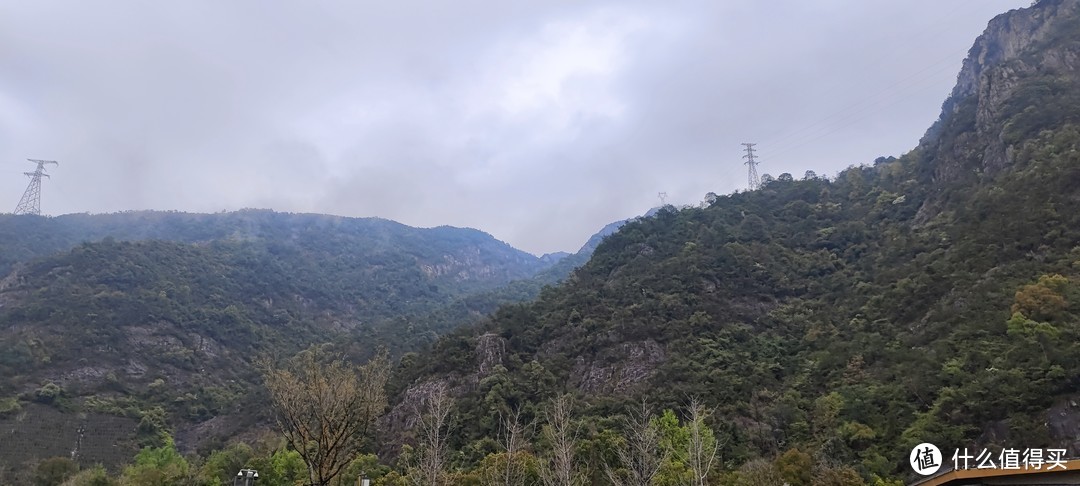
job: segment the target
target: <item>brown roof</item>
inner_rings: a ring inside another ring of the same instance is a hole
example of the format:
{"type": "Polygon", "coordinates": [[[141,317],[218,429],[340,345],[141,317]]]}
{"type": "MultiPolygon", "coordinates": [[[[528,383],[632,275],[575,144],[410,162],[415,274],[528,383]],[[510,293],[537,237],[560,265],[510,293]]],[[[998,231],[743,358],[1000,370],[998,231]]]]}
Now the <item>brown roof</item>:
{"type": "Polygon", "coordinates": [[[995,477],[1001,477],[1034,474],[1052,474],[1062,472],[1080,472],[1080,459],[1071,459],[1062,463],[1066,469],[1055,466],[1053,470],[1044,469],[974,469],[952,470],[915,482],[910,486],[945,486],[956,480],[995,477]]]}

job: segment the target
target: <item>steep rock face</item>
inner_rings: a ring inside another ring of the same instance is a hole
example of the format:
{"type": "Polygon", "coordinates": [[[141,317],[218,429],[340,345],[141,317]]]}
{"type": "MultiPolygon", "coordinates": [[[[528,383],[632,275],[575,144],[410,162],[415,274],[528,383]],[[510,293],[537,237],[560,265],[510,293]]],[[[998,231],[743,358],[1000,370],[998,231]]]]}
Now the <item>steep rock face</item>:
{"type": "Polygon", "coordinates": [[[605,363],[603,359],[586,360],[585,356],[579,356],[575,361],[571,382],[573,387],[587,396],[592,395],[616,395],[627,392],[636,386],[652,378],[658,368],[665,360],[665,350],[652,339],[646,341],[621,343],[607,353],[612,363],[605,363]]]}
{"type": "Polygon", "coordinates": [[[476,349],[476,353],[478,357],[478,366],[477,373],[479,379],[489,376],[495,369],[496,366],[502,365],[504,356],[506,352],[507,343],[505,339],[493,333],[486,333],[478,337],[478,341],[476,349]]]}
{"type": "Polygon", "coordinates": [[[934,159],[933,180],[937,182],[955,182],[971,173],[993,176],[1009,167],[1014,161],[1014,145],[1018,138],[1016,118],[1027,110],[1043,110],[1043,106],[1032,106],[1023,94],[1030,89],[1063,90],[1075,85],[1080,73],[1080,45],[1077,41],[1079,2],[1068,0],[1042,0],[1029,8],[1013,10],[994,18],[970,50],[959,74],[956,86],[943,106],[941,117],[927,133],[920,144],[928,159],[934,159]],[[1032,86],[1037,80],[1053,80],[1046,86],[1032,86]]]}
{"type": "Polygon", "coordinates": [[[491,378],[496,381],[506,373],[505,362],[508,344],[506,339],[494,333],[484,333],[471,340],[472,347],[467,364],[448,375],[428,378],[422,381],[410,383],[402,389],[387,414],[380,418],[379,425],[381,436],[379,454],[383,457],[396,457],[402,444],[413,443],[417,436],[416,426],[421,415],[428,412],[425,406],[443,390],[452,398],[473,393],[485,387],[485,380],[491,378]]]}
{"type": "MultiPolygon", "coordinates": [[[[1039,44],[1051,40],[1054,28],[1080,10],[1080,3],[1062,0],[1044,0],[1032,8],[1014,10],[994,18],[989,24],[985,32],[975,42],[965,60],[952,94],[953,97],[964,97],[976,94],[985,93],[984,89],[989,87],[988,80],[982,77],[995,67],[1017,59],[1039,44]]],[[[1048,62],[1043,63],[1045,67],[1056,69],[1067,68],[1075,68],[1075,56],[1070,60],[1059,57],[1060,51],[1053,49],[1038,52],[1040,59],[1048,62]]]]}
{"type": "MultiPolygon", "coordinates": [[[[379,425],[388,442],[396,444],[405,443],[406,437],[415,434],[414,428],[418,419],[425,410],[425,405],[443,389],[453,390],[446,379],[437,379],[415,384],[404,391],[399,401],[385,415],[380,418],[379,425]]],[[[384,445],[379,454],[386,455],[395,452],[384,445]]]]}

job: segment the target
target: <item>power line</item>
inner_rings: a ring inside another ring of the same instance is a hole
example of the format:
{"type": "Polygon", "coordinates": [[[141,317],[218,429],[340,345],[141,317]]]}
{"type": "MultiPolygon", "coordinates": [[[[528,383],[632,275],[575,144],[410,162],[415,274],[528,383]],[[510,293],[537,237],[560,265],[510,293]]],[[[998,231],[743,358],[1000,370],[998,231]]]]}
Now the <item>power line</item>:
{"type": "Polygon", "coordinates": [[[26,159],[29,161],[37,164],[35,172],[24,172],[25,175],[31,178],[31,181],[24,193],[13,214],[25,214],[40,215],[41,181],[41,177],[50,177],[45,171],[45,164],[59,165],[56,161],[32,159],[26,159]]]}

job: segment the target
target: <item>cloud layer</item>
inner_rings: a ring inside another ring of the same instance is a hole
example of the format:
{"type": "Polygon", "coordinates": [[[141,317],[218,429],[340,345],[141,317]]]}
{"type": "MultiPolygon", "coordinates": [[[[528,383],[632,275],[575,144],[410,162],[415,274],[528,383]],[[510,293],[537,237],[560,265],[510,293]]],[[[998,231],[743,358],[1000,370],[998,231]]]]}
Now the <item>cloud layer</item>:
{"type": "Polygon", "coordinates": [[[664,190],[675,203],[697,203],[705,192],[730,192],[746,185],[739,142],[759,142],[763,173],[834,173],[846,166],[908,151],[935,118],[967,50],[992,16],[1029,2],[998,0],[879,2],[844,0],[759,2],[741,1],[348,2],[344,1],[282,2],[241,1],[129,2],[8,2],[0,7],[0,194],[13,208],[26,184],[27,157],[60,160],[43,191],[43,212],[53,214],[151,208],[202,211],[262,207],[288,211],[388,217],[415,226],[454,225],[480,228],[520,248],[537,253],[575,249],[605,223],[645,212],[664,190]]]}

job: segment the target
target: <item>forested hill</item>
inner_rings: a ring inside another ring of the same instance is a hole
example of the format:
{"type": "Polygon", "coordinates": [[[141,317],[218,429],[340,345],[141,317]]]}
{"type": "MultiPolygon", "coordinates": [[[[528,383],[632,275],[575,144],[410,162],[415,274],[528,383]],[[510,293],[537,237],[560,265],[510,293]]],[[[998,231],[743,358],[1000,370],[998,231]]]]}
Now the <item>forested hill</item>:
{"type": "MultiPolygon", "coordinates": [[[[30,459],[69,454],[76,438],[47,442],[42,450],[24,446],[18,436],[34,433],[21,427],[36,423],[74,432],[79,424],[62,424],[90,413],[86,427],[107,419],[94,413],[138,419],[160,417],[149,425],[174,432],[181,447],[195,448],[211,437],[225,438],[269,413],[261,408],[246,408],[260,401],[260,383],[251,363],[260,356],[288,356],[312,343],[334,342],[342,352],[361,360],[383,347],[396,354],[430,342],[463,319],[487,308],[488,293],[514,280],[529,278],[550,265],[476,230],[446,227],[420,229],[385,220],[248,210],[214,215],[154,212],[48,217],[0,215],[0,253],[4,270],[0,280],[0,418],[5,424],[1,466],[15,467],[30,459]],[[61,417],[41,410],[38,402],[64,413],[61,417]]],[[[112,464],[131,459],[135,428],[130,426],[118,455],[84,459],[112,464]]],[[[504,292],[498,296],[508,302],[529,297],[504,292]]],[[[87,437],[87,448],[111,448],[87,437]]]]}
{"type": "Polygon", "coordinates": [[[435,267],[439,277],[452,276],[459,282],[474,281],[482,288],[488,279],[496,284],[531,276],[548,265],[537,257],[515,249],[478,230],[451,227],[413,228],[393,221],[376,218],[352,218],[315,214],[278,213],[268,210],[248,209],[234,212],[210,214],[152,211],[132,211],[108,214],[71,214],[54,217],[0,214],[0,274],[7,274],[15,263],[68,250],[81,243],[98,241],[107,237],[128,241],[157,240],[197,243],[226,240],[231,241],[297,243],[325,253],[360,251],[369,253],[399,250],[435,267]],[[469,268],[472,263],[478,264],[476,269],[469,268]]]}
{"type": "Polygon", "coordinates": [[[906,460],[914,444],[931,441],[943,450],[990,445],[1024,447],[1062,446],[1077,455],[1075,402],[1080,399],[1080,11],[1079,2],[1046,0],[995,18],[973,49],[940,119],[911,153],[848,169],[831,178],[782,174],[759,190],[724,196],[706,208],[670,209],[627,224],[599,245],[589,262],[534,303],[503,307],[489,323],[442,338],[430,353],[410,357],[397,385],[400,415],[435,382],[447,383],[457,396],[454,447],[471,452],[499,433],[495,417],[520,407],[526,421],[543,417],[539,412],[545,399],[567,391],[585,399],[586,442],[594,447],[611,437],[615,422],[599,419],[624,412],[627,405],[645,396],[658,408],[679,409],[693,395],[718,408],[712,425],[723,437],[724,467],[737,468],[756,457],[772,458],[793,448],[855,468],[865,478],[911,473],[906,460]]]}
{"type": "MultiPolygon", "coordinates": [[[[25,294],[27,284],[55,290],[62,285],[90,285],[85,279],[96,278],[99,285],[113,291],[145,291],[173,278],[172,286],[190,284],[172,276],[192,274],[186,269],[199,268],[212,261],[223,266],[215,275],[196,275],[201,279],[234,279],[225,288],[195,288],[216,294],[230,304],[245,305],[266,299],[250,287],[259,287],[279,297],[304,300],[312,314],[336,314],[332,320],[347,323],[336,327],[387,327],[385,321],[395,320],[399,328],[418,315],[433,323],[423,329],[399,330],[403,335],[388,338],[390,348],[407,349],[455,323],[436,314],[453,305],[466,315],[471,311],[461,299],[484,300],[483,295],[516,280],[529,279],[552,264],[514,248],[476,229],[445,227],[421,229],[378,218],[348,218],[324,215],[276,213],[268,210],[245,210],[231,213],[205,214],[143,211],[96,215],[77,214],[48,218],[24,215],[0,215],[0,291],[6,300],[25,294]],[[61,272],[66,279],[52,281],[61,272]],[[244,273],[243,279],[231,275],[236,272],[244,273]]],[[[27,305],[39,304],[36,293],[18,302],[27,305]]],[[[511,294],[503,297],[511,302],[530,296],[511,294]]],[[[49,304],[63,307],[80,305],[75,301],[49,304]]]]}

